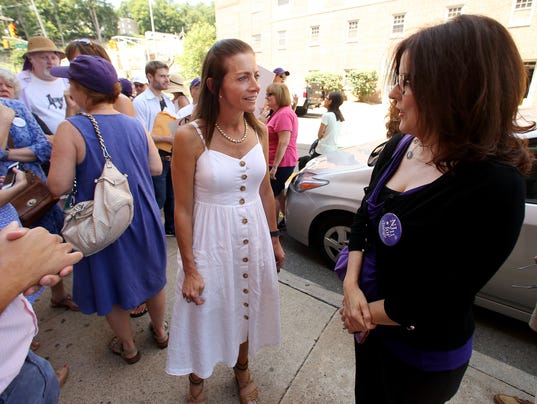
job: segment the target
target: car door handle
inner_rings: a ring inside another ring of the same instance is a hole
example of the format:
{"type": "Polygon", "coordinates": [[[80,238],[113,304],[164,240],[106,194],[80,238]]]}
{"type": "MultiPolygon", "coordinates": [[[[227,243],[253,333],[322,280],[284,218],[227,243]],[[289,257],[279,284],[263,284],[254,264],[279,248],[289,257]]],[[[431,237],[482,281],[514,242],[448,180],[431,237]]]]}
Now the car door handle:
{"type": "Polygon", "coordinates": [[[525,270],[529,269],[533,267],[537,267],[537,263],[532,263],[534,264],[531,264],[515,268],[513,269],[520,270],[525,270]]]}
{"type": "Polygon", "coordinates": [[[514,285],[516,284],[512,285],[512,287],[516,288],[531,289],[537,288],[537,284],[529,285],[514,285]]]}

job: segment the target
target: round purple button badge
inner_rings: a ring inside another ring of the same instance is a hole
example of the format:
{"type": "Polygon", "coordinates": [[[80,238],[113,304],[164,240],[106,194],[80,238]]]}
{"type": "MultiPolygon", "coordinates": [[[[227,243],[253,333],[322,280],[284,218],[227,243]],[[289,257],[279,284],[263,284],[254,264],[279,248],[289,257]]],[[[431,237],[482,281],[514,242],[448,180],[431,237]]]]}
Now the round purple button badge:
{"type": "Polygon", "coordinates": [[[398,243],[401,237],[402,233],[402,225],[399,219],[395,214],[388,212],[382,216],[381,220],[380,220],[378,229],[380,238],[385,245],[392,246],[398,243]]]}

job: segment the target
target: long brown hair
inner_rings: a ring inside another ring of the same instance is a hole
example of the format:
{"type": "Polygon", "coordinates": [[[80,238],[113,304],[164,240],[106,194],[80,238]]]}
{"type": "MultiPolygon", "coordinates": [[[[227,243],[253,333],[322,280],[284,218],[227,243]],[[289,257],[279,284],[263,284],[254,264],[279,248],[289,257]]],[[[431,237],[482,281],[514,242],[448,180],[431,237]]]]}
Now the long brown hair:
{"type": "MultiPolygon", "coordinates": [[[[205,123],[203,130],[203,134],[206,142],[210,144],[219,112],[219,95],[223,80],[227,72],[226,65],[226,60],[234,55],[242,53],[248,53],[255,54],[251,46],[239,39],[224,39],[217,42],[210,48],[205,57],[202,67],[201,85],[199,99],[193,114],[194,119],[203,119],[205,123]],[[212,91],[207,87],[207,78],[212,78],[212,91]]],[[[253,113],[245,111],[244,115],[248,124],[261,136],[263,132],[263,125],[258,121],[253,113]]]]}
{"type": "Polygon", "coordinates": [[[391,77],[398,77],[401,59],[404,53],[408,56],[409,68],[409,83],[419,111],[417,124],[423,136],[422,141],[426,144],[429,138],[438,145],[433,162],[443,172],[453,169],[458,161],[468,161],[493,160],[514,166],[522,173],[527,173],[531,166],[533,156],[516,135],[535,128],[535,122],[517,123],[518,109],[525,95],[528,80],[523,61],[511,36],[503,25],[489,17],[473,15],[460,15],[445,23],[423,29],[405,39],[396,47],[391,68],[391,77]]]}
{"type": "Polygon", "coordinates": [[[111,62],[110,58],[104,47],[96,42],[90,39],[77,39],[72,41],[66,46],[65,51],[66,56],[68,60],[72,60],[77,50],[81,55],[99,56],[111,62]]]}

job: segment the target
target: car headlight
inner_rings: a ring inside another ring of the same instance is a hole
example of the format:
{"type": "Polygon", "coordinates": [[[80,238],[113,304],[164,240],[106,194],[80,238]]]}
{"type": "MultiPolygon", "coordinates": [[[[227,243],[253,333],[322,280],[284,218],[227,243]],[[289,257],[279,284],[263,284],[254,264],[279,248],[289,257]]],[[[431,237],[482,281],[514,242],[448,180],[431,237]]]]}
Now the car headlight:
{"type": "Polygon", "coordinates": [[[294,179],[290,186],[291,186],[294,191],[298,192],[302,192],[313,189],[321,187],[326,185],[330,182],[324,179],[316,178],[314,173],[306,171],[298,174],[294,179]]]}

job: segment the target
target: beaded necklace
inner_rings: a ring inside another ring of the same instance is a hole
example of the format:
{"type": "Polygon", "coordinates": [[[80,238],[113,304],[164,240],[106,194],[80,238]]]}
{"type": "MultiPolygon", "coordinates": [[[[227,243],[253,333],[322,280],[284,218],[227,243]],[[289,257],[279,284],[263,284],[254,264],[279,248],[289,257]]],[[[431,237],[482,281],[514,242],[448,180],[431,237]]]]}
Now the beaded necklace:
{"type": "Polygon", "coordinates": [[[218,124],[219,123],[215,123],[216,128],[223,137],[229,141],[236,144],[243,143],[247,138],[248,133],[247,128],[247,123],[245,118],[243,118],[244,124],[244,132],[243,136],[239,139],[236,139],[228,135],[222,130],[218,124]]]}

